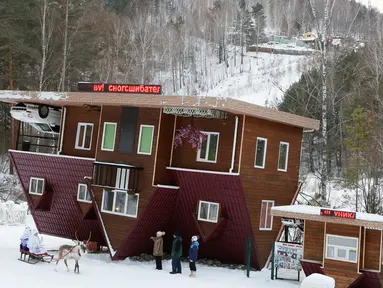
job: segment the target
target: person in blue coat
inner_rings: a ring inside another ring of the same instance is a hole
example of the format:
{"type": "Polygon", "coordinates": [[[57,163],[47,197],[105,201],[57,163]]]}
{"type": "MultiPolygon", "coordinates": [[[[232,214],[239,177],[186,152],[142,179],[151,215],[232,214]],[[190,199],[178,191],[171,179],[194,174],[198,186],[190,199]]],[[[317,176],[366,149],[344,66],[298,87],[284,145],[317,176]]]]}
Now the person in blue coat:
{"type": "Polygon", "coordinates": [[[199,237],[197,236],[192,236],[191,240],[191,244],[189,250],[189,262],[190,272],[191,270],[189,277],[196,277],[196,263],[198,256],[199,243],[198,241],[199,237]]]}

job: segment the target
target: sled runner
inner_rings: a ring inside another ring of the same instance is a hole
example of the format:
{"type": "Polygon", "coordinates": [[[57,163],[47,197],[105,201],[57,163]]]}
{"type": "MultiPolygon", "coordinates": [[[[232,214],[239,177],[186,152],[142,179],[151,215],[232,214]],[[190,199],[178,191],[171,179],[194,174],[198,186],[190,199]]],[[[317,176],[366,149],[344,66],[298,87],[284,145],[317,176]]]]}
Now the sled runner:
{"type": "Polygon", "coordinates": [[[54,256],[47,253],[41,254],[35,254],[20,248],[20,258],[17,259],[21,261],[30,264],[35,264],[41,261],[41,262],[45,262],[50,263],[53,259],[54,256]]]}

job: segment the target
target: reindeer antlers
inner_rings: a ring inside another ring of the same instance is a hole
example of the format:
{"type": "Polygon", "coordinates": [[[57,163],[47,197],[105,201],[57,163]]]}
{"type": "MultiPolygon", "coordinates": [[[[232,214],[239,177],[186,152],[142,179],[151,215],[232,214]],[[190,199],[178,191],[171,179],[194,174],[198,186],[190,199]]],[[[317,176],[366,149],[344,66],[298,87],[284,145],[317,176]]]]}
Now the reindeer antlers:
{"type": "MultiPolygon", "coordinates": [[[[88,240],[84,243],[88,244],[91,238],[92,232],[93,231],[90,231],[88,240]]],[[[76,239],[79,243],[80,241],[77,236],[77,231],[76,229],[75,236],[76,239]]]]}
{"type": "Polygon", "coordinates": [[[86,244],[88,244],[91,238],[92,231],[90,231],[89,237],[87,241],[86,240],[86,244]]]}

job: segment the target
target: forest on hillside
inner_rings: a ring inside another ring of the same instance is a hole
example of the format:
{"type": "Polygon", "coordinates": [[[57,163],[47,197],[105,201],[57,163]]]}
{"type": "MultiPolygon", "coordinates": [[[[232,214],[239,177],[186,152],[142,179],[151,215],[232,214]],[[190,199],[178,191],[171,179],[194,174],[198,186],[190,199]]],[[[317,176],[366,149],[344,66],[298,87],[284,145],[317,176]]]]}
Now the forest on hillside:
{"type": "MultiPolygon", "coordinates": [[[[163,85],[164,94],[177,95],[194,94],[211,89],[225,78],[230,78],[232,70],[228,63],[242,68],[243,58],[239,62],[229,60],[243,54],[247,46],[267,42],[271,35],[295,37],[307,32],[315,32],[323,42],[330,35],[341,37],[357,44],[363,43],[364,47],[357,50],[352,47],[321,53],[312,60],[311,70],[303,74],[301,80],[289,89],[277,108],[322,120],[328,130],[305,134],[303,161],[304,173],[314,173],[326,181],[337,179],[357,192],[359,209],[382,213],[381,200],[380,184],[383,179],[382,163],[383,157],[381,128],[383,92],[382,36],[383,26],[382,15],[375,10],[351,0],[1,0],[0,8],[0,90],[11,89],[49,91],[76,91],[78,81],[96,81],[124,83],[154,83],[163,85]],[[214,77],[219,68],[221,77],[214,77]],[[327,96],[323,99],[323,90],[327,96]]],[[[6,153],[9,146],[9,105],[0,104],[0,154],[5,168],[7,160],[6,153]]],[[[319,198],[326,201],[326,195],[321,194],[319,198]]]]}
{"type": "MultiPolygon", "coordinates": [[[[215,71],[208,69],[212,62],[221,63],[228,77],[229,71],[227,59],[237,52],[233,45],[242,47],[265,41],[264,32],[292,37],[311,31],[321,32],[321,28],[314,24],[310,4],[315,5],[319,20],[323,17],[323,0],[137,0],[2,0],[0,6],[0,89],[67,91],[77,90],[77,81],[93,81],[143,83],[162,83],[165,94],[177,94],[186,88],[186,93],[191,94],[209,90],[214,83],[206,83],[205,79],[210,77],[215,71]]],[[[378,13],[352,0],[336,0],[333,8],[332,34],[359,40],[366,39],[371,30],[371,22],[377,23],[378,13]]]]}

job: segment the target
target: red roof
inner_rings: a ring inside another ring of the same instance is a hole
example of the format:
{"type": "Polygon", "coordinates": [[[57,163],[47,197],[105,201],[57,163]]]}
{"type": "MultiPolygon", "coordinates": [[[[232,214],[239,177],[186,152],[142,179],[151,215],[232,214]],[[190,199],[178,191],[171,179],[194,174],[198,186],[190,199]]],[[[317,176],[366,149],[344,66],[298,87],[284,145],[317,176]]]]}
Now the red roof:
{"type": "Polygon", "coordinates": [[[249,237],[253,238],[253,242],[251,262],[254,267],[260,269],[260,266],[253,233],[249,215],[246,204],[244,194],[239,176],[213,174],[205,173],[180,171],[174,170],[173,174],[180,189],[171,223],[174,232],[178,231],[184,240],[184,256],[187,256],[191,236],[200,234],[201,229],[196,224],[195,218],[199,200],[209,201],[219,203],[224,215],[225,223],[221,222],[217,224],[216,229],[209,235],[205,235],[208,239],[200,242],[199,258],[205,257],[211,259],[215,259],[224,262],[244,263],[246,248],[246,239],[249,237]]]}
{"type": "Polygon", "coordinates": [[[10,153],[11,159],[15,167],[30,208],[33,218],[40,233],[72,239],[74,239],[76,230],[79,239],[83,240],[88,238],[91,230],[92,236],[91,240],[97,242],[101,245],[105,245],[97,220],[93,219],[83,219],[83,214],[76,203],[78,183],[84,183],[84,176],[92,176],[93,170],[93,160],[84,158],[68,157],[56,155],[48,155],[11,150],[10,153]],[[47,188],[45,193],[49,193],[49,197],[41,196],[41,201],[34,207],[28,190],[29,186],[30,177],[37,177],[45,179],[47,188]],[[42,202],[44,204],[43,210],[40,207],[42,202]]]}
{"type": "Polygon", "coordinates": [[[363,272],[353,283],[348,286],[348,288],[380,288],[382,287],[381,280],[380,281],[379,273],[373,272],[363,272]]]}
{"type": "Polygon", "coordinates": [[[114,259],[123,259],[130,256],[135,256],[145,252],[149,253],[153,248],[153,243],[150,237],[155,235],[157,231],[167,231],[167,226],[171,218],[179,190],[177,189],[161,188],[157,188],[144,212],[137,220],[135,225],[129,232],[121,244],[119,249],[113,258],[114,259]]]}

